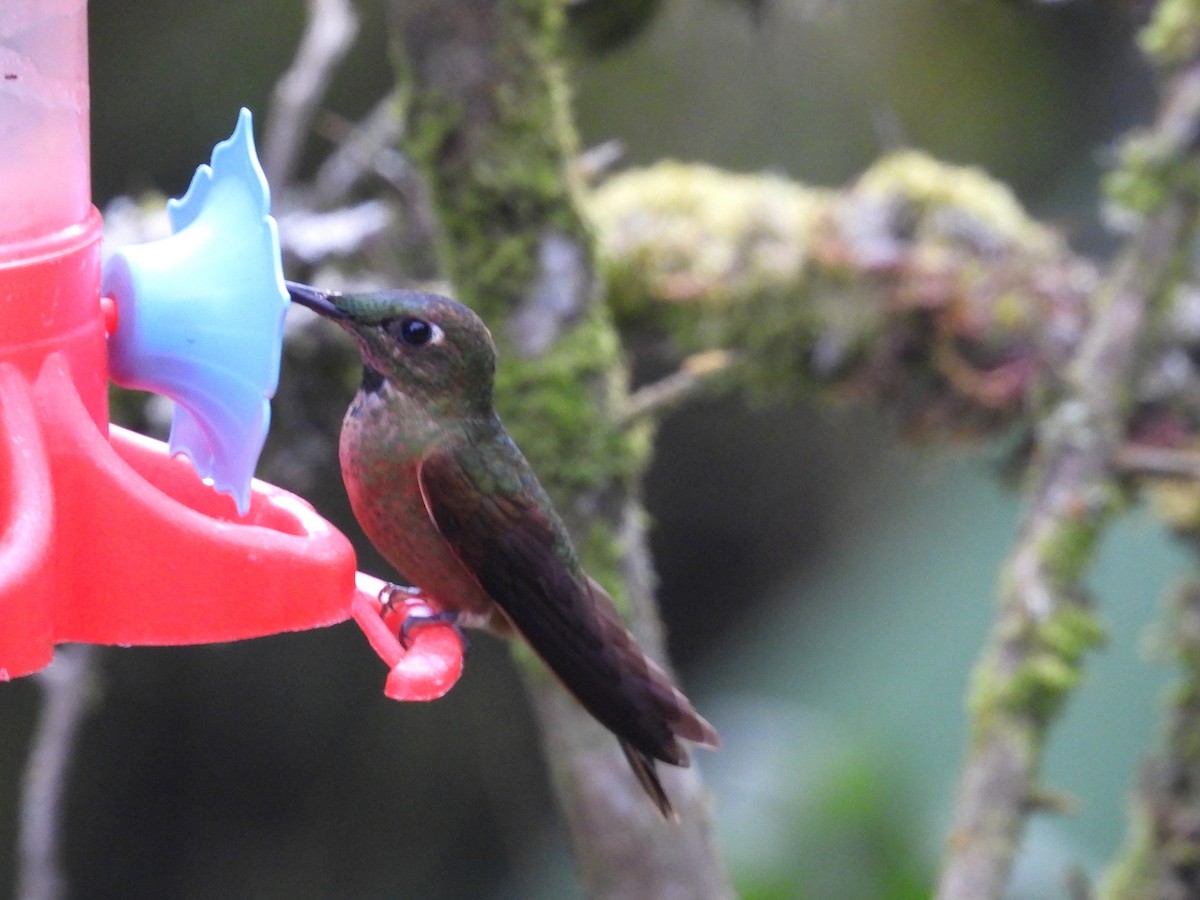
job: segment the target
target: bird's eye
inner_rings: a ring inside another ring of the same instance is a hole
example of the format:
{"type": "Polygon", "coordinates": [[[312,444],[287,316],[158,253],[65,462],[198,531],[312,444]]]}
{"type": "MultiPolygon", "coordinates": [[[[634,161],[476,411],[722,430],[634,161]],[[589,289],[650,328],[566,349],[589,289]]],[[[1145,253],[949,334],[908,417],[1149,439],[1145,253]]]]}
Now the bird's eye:
{"type": "Polygon", "coordinates": [[[432,341],[436,342],[441,336],[441,330],[436,326],[422,319],[409,316],[390,321],[385,324],[387,331],[395,338],[410,346],[419,347],[426,345],[432,341]]]}

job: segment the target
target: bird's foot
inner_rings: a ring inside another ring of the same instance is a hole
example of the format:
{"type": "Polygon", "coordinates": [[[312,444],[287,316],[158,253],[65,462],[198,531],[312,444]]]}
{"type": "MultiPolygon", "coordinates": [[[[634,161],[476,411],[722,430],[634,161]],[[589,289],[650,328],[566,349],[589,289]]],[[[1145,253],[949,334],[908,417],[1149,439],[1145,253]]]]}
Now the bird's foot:
{"type": "Polygon", "coordinates": [[[432,625],[447,624],[455,631],[462,645],[464,656],[471,646],[469,640],[463,629],[459,624],[459,615],[457,611],[441,611],[428,614],[413,612],[406,617],[401,625],[398,637],[401,644],[406,650],[410,646],[412,630],[432,625]]]}
{"type": "Polygon", "coordinates": [[[381,605],[380,616],[386,616],[396,611],[396,606],[407,600],[413,599],[421,596],[421,592],[418,588],[388,583],[379,591],[378,598],[381,605]]]}
{"type": "Polygon", "coordinates": [[[461,642],[464,653],[469,649],[470,642],[459,622],[460,617],[458,611],[431,611],[429,601],[419,588],[388,583],[378,594],[381,618],[404,615],[397,636],[405,651],[411,648],[413,630],[429,625],[449,624],[461,642]]]}

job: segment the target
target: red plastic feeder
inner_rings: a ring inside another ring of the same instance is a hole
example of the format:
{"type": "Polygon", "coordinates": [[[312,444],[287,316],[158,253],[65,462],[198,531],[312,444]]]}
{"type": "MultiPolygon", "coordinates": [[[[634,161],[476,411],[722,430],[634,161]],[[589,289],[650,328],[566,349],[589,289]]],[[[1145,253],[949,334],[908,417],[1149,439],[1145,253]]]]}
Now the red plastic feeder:
{"type": "Polygon", "coordinates": [[[450,627],[419,628],[407,652],[380,616],[378,594],[384,583],[356,572],[355,555],[347,539],[301,499],[264,482],[253,481],[248,514],[239,517],[234,501],[203,484],[186,458],[169,456],[166,445],[108,423],[106,332],[120,327],[111,305],[100,297],[100,217],[89,201],[86,7],[68,15],[33,12],[37,4],[22,4],[19,12],[0,11],[0,118],[9,130],[0,146],[0,680],[28,674],[49,664],[56,643],[68,641],[118,645],[171,645],[227,641],[330,625],[354,616],[391,671],[385,692],[394,699],[431,700],[448,691],[462,670],[461,643],[450,627]]]}

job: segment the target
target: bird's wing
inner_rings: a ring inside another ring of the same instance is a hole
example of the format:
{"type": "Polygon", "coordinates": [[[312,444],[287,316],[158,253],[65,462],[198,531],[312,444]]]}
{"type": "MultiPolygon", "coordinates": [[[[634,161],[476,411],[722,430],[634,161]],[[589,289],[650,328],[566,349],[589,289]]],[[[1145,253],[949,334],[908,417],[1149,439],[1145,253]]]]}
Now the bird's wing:
{"type": "Polygon", "coordinates": [[[425,506],[444,539],[535,651],[590,713],[619,737],[651,756],[680,766],[688,759],[675,734],[711,745],[717,736],[655,665],[647,660],[618,616],[608,596],[581,570],[566,531],[525,459],[501,428],[494,434],[465,438],[433,450],[420,464],[418,478],[425,506]]]}

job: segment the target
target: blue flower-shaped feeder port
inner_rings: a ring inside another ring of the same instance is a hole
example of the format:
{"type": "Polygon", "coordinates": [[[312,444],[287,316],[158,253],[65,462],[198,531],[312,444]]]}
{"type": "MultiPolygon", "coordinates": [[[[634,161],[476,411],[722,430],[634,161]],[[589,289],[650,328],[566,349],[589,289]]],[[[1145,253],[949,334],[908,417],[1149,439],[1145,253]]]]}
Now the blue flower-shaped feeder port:
{"type": "Polygon", "coordinates": [[[277,225],[269,213],[269,188],[255,152],[250,111],[242,108],[233,136],[215,146],[210,165],[199,166],[184,197],[167,203],[173,235],[158,241],[115,250],[105,263],[101,291],[117,303],[119,325],[109,341],[110,375],[121,386],[163,394],[176,402],[169,439],[169,452],[188,456],[200,476],[235,499],[240,515],[248,511],[251,479],[270,425],[270,400],[278,385],[284,316],[290,299],[284,285],[277,225]]]}

